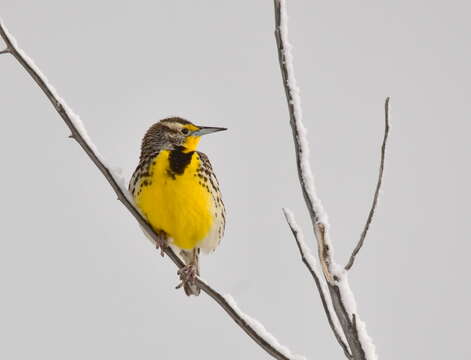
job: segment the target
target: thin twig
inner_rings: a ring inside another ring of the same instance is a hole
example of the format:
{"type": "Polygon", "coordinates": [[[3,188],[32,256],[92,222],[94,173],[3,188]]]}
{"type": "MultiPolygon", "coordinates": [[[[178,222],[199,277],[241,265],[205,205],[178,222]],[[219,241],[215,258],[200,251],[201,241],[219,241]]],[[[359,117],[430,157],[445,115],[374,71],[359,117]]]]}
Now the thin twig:
{"type": "MultiPolygon", "coordinates": [[[[0,20],[0,36],[5,42],[9,51],[30,75],[45,94],[71,131],[71,137],[79,144],[89,157],[102,173],[114,190],[119,200],[131,213],[146,232],[152,237],[154,241],[158,241],[158,236],[136,208],[134,206],[116,180],[113,174],[94,151],[93,146],[87,142],[69,114],[70,110],[64,102],[56,95],[54,91],[47,83],[43,77],[32,65],[27,58],[23,51],[16,46],[16,42],[10,37],[4,26],[0,20]]],[[[199,287],[222,307],[229,316],[235,321],[237,325],[271,356],[277,359],[281,359],[286,360],[294,358],[294,355],[290,356],[285,355],[272,345],[270,340],[260,333],[244,320],[244,318],[231,306],[221,294],[198,277],[196,281],[199,287]]],[[[180,258],[174,253],[170,247],[166,247],[164,251],[179,269],[184,266],[180,258]]]]}
{"type": "Polygon", "coordinates": [[[379,171],[377,183],[375,191],[372,205],[365,225],[361,235],[360,239],[352,253],[350,257],[349,261],[345,267],[346,270],[350,270],[354,263],[356,257],[363,245],[368,231],[373,218],[377,203],[382,183],[385,161],[386,148],[389,131],[389,105],[390,97],[386,97],[384,105],[384,117],[385,121],[384,134],[383,140],[381,148],[381,155],[379,171]]]}
{"type": "Polygon", "coordinates": [[[283,209],[284,215],[294,237],[303,262],[309,271],[313,278],[319,293],[323,307],[327,317],[330,326],[339,344],[342,348],[346,357],[352,360],[352,356],[349,349],[342,336],[343,330],[338,328],[334,323],[334,319],[337,320],[337,316],[333,312],[330,296],[324,289],[321,282],[325,281],[318,275],[315,265],[315,259],[310,250],[304,241],[302,232],[296,222],[292,213],[287,209],[283,209]]]}

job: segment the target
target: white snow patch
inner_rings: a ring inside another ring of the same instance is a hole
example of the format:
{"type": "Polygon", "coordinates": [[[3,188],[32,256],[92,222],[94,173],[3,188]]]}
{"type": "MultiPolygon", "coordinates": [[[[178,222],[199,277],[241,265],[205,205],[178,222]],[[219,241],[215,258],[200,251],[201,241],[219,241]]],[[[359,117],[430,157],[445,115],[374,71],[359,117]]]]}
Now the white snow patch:
{"type": "Polygon", "coordinates": [[[310,268],[319,276],[317,272],[317,262],[315,256],[314,256],[304,240],[304,236],[301,229],[297,223],[291,210],[287,208],[282,208],[283,212],[288,223],[290,227],[296,234],[295,236],[298,243],[305,258],[308,263],[310,268]]]}
{"type": "Polygon", "coordinates": [[[366,325],[359,317],[357,311],[357,307],[355,299],[350,287],[348,279],[347,271],[343,269],[337,271],[336,274],[339,278],[339,282],[335,282],[339,289],[341,298],[347,312],[350,318],[353,319],[353,314],[355,314],[356,323],[357,325],[358,336],[363,350],[365,351],[366,359],[370,360],[374,360],[378,359],[376,352],[374,343],[368,334],[366,330],[366,325]]]}
{"type": "Polygon", "coordinates": [[[367,333],[366,328],[366,324],[362,321],[360,319],[356,318],[356,322],[357,326],[358,336],[366,356],[366,359],[371,360],[377,360],[378,358],[376,351],[376,348],[372,340],[367,333]]]}
{"type": "Polygon", "coordinates": [[[301,229],[297,223],[291,210],[287,208],[283,208],[284,215],[289,225],[296,233],[295,237],[301,249],[301,251],[309,266],[316,275],[318,277],[321,287],[322,296],[326,299],[327,308],[332,320],[335,330],[340,336],[345,344],[347,342],[343,330],[333,307],[331,297],[326,283],[321,271],[319,270],[317,261],[311,250],[305,242],[303,233],[301,229]]]}
{"type": "Polygon", "coordinates": [[[355,299],[350,287],[347,274],[345,270],[343,270],[342,273],[336,272],[336,274],[339,279],[335,284],[338,286],[343,303],[347,312],[351,318],[353,314],[357,314],[357,307],[355,299]]]}
{"type": "Polygon", "coordinates": [[[124,175],[124,171],[121,167],[109,165],[105,165],[109,170],[115,181],[130,202],[133,203],[133,200],[131,194],[129,193],[127,185],[129,181],[128,181],[124,175]]]}
{"type": "Polygon", "coordinates": [[[294,354],[286,347],[280,344],[278,340],[270,333],[266,330],[264,326],[257,320],[247,315],[241,311],[233,297],[228,294],[223,295],[223,297],[227,302],[242,319],[262,338],[274,348],[289,359],[298,360],[303,360],[307,359],[303,356],[294,354]]]}
{"type": "Polygon", "coordinates": [[[309,160],[309,146],[307,138],[307,131],[304,126],[302,120],[303,118],[300,95],[300,91],[295,76],[293,61],[293,56],[291,52],[291,45],[288,38],[288,17],[287,13],[286,0],[280,0],[280,26],[279,28],[282,41],[284,44],[283,54],[287,71],[287,80],[289,91],[291,98],[290,102],[293,106],[294,114],[294,120],[292,124],[297,135],[297,139],[300,149],[300,160],[301,176],[303,180],[308,197],[313,206],[319,221],[328,229],[329,223],[327,214],[324,209],[321,201],[317,195],[313,176],[309,160]]]}

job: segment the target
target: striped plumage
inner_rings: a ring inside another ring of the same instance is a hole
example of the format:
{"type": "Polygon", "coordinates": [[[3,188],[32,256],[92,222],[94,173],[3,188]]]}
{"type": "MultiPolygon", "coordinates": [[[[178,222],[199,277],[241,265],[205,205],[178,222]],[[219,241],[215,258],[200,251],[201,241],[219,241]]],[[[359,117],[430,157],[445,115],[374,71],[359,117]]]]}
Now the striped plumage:
{"type": "Polygon", "coordinates": [[[140,161],[130,181],[129,188],[136,205],[153,228],[165,237],[169,245],[175,248],[187,265],[180,273],[185,291],[188,295],[196,295],[200,292],[192,282],[198,273],[198,257],[200,249],[208,254],[217,247],[224,233],[225,221],[225,210],[217,180],[207,156],[196,150],[200,137],[205,134],[226,129],[197,126],[186,120],[179,118],[169,118],[160,121],[149,128],[142,141],[140,161]]]}

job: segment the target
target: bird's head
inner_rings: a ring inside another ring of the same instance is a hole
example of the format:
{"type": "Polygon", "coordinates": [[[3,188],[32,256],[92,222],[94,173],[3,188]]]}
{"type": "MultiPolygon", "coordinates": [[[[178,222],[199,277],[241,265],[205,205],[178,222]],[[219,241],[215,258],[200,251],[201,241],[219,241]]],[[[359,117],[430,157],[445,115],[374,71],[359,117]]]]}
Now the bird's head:
{"type": "Polygon", "coordinates": [[[185,152],[195,151],[198,145],[201,136],[215,132],[226,130],[227,128],[198,126],[184,119],[177,117],[172,117],[164,119],[153,125],[148,129],[142,141],[141,153],[141,157],[159,150],[173,150],[180,148],[185,152]]]}

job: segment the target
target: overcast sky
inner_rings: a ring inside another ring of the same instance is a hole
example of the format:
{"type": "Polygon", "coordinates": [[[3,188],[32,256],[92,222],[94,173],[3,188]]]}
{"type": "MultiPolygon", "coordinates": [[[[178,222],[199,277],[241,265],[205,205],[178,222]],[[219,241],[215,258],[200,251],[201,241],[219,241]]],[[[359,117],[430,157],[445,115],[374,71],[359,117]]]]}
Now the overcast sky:
{"type": "MultiPolygon", "coordinates": [[[[471,91],[469,2],[461,1],[339,1],[289,1],[290,35],[318,190],[330,217],[337,262],[345,263],[361,232],[371,201],[376,180],[383,127],[383,100],[391,95],[391,135],[383,189],[374,223],[350,277],[361,315],[376,345],[380,359],[470,359],[469,336],[471,289],[469,278],[470,129],[469,96],[471,91]]],[[[175,114],[202,125],[228,127],[229,131],[205,137],[199,148],[209,155],[220,182],[228,218],[226,235],[216,253],[201,258],[202,276],[224,293],[231,293],[244,311],[261,321],[285,346],[312,359],[343,359],[343,354],[330,331],[315,287],[301,260],[280,208],[292,208],[312,248],[314,243],[298,182],[286,105],[276,55],[272,1],[51,1],[1,0],[0,16],[19,42],[83,121],[100,152],[129,179],[137,163],[141,137],[149,126],[163,117],[175,114]]],[[[0,56],[1,181],[2,195],[0,240],[0,359],[39,359],[268,359],[268,355],[240,330],[209,297],[188,298],[173,288],[178,282],[175,265],[158,255],[101,175],[77,144],[67,138],[68,130],[40,90],[12,57],[0,56]]]]}

